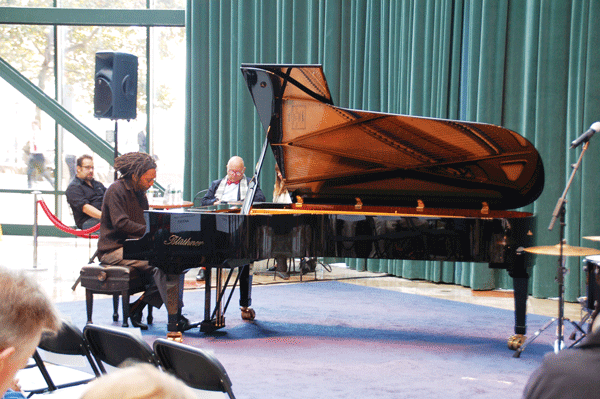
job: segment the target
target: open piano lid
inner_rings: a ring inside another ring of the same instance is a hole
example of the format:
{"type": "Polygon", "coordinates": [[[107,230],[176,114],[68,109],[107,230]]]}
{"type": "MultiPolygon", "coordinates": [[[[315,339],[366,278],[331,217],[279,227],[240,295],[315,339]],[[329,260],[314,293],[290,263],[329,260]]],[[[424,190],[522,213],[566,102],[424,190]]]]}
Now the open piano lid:
{"type": "Polygon", "coordinates": [[[241,68],[276,160],[286,181],[286,186],[294,199],[299,195],[306,203],[353,204],[358,197],[364,205],[417,206],[419,199],[428,208],[481,208],[486,202],[490,209],[502,210],[518,208],[529,204],[539,197],[544,187],[544,170],[540,155],[529,141],[515,132],[499,126],[488,124],[354,110],[334,106],[321,65],[280,65],[242,64],[241,68]]]}

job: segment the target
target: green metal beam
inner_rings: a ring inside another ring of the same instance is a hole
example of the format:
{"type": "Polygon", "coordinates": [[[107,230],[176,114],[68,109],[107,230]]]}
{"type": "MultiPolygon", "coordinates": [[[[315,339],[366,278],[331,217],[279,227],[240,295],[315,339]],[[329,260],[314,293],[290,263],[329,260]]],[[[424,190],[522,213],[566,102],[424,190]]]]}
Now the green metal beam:
{"type": "Polygon", "coordinates": [[[88,145],[92,151],[112,165],[114,158],[114,148],[101,138],[52,98],[47,95],[34,84],[21,74],[0,56],[0,76],[30,100],[38,107],[52,118],[65,129],[70,132],[77,138],[88,145]]]}
{"type": "Polygon", "coordinates": [[[84,25],[107,26],[142,26],[151,27],[156,26],[185,27],[185,10],[134,9],[94,9],[72,8],[40,8],[18,7],[0,7],[0,24],[43,25],[84,25]]]}
{"type": "MultiPolygon", "coordinates": [[[[2,233],[5,235],[33,236],[33,225],[2,224],[2,233]]],[[[38,236],[63,237],[75,237],[74,235],[66,233],[60,230],[52,225],[38,225],[38,236]]]]}

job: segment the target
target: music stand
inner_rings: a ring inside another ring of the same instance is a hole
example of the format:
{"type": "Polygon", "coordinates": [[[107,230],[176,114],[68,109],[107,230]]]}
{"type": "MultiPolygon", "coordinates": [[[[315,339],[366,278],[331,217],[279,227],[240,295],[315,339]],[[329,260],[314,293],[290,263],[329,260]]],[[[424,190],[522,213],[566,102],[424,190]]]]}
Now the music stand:
{"type": "Polygon", "coordinates": [[[584,334],[585,333],[578,324],[564,317],[564,275],[566,271],[565,265],[565,255],[563,250],[565,244],[564,233],[566,209],[566,196],[576,173],[582,161],[583,156],[589,145],[589,141],[585,141],[577,163],[573,166],[573,170],[561,197],[559,199],[556,206],[548,229],[552,230],[557,219],[560,219],[559,242],[559,249],[556,281],[558,284],[558,317],[552,319],[541,328],[535,332],[533,336],[527,339],[515,352],[514,357],[518,358],[525,349],[527,345],[537,338],[538,336],[556,321],[558,323],[557,330],[557,337],[554,347],[554,352],[557,353],[564,348],[564,333],[563,328],[565,320],[569,322],[577,329],[584,334]]]}

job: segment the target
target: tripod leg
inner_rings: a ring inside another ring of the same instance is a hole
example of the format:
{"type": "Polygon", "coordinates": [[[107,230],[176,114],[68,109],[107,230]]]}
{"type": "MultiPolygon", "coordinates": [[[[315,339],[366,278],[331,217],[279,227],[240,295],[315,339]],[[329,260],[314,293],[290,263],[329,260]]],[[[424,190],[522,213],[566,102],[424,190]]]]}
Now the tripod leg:
{"type": "Polygon", "coordinates": [[[575,330],[571,335],[573,340],[576,335],[579,331],[582,335],[573,343],[568,347],[571,348],[575,346],[582,340],[587,336],[587,333],[583,330],[581,326],[585,324],[585,322],[590,316],[589,312],[582,319],[580,323],[577,323],[572,321],[568,319],[564,319],[567,321],[571,323],[575,329],[575,330]]]}
{"type": "MultiPolygon", "coordinates": [[[[569,347],[573,347],[587,335],[587,332],[582,329],[584,328],[582,328],[590,317],[591,313],[587,312],[582,318],[580,322],[574,324],[575,329],[571,334],[569,337],[570,340],[577,340],[569,347]],[[582,334],[580,338],[577,339],[577,333],[579,332],[582,334]]],[[[570,322],[573,323],[575,322],[570,322]]]]}

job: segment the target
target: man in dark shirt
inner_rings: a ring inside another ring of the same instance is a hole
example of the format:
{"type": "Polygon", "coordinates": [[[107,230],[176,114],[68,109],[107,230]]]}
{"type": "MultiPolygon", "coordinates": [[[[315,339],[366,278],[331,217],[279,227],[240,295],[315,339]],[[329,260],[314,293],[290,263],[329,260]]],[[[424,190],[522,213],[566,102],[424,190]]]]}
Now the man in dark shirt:
{"type": "MultiPolygon", "coordinates": [[[[150,285],[139,299],[131,305],[131,320],[133,325],[142,329],[148,329],[147,325],[141,323],[142,311],[146,304],[159,308],[167,299],[166,274],[160,269],[150,266],[148,261],[123,259],[123,246],[126,239],[139,238],[144,235],[146,228],[146,222],[144,216],[144,210],[149,210],[149,204],[145,193],[153,184],[156,177],[156,163],[150,155],[144,153],[132,152],[123,155],[115,159],[114,168],[119,174],[119,178],[109,186],[105,194],[102,209],[100,235],[98,246],[98,257],[102,264],[126,266],[136,268],[150,285]],[[154,280],[155,285],[151,284],[154,280]]],[[[189,321],[182,315],[180,307],[178,317],[178,330],[183,331],[189,329],[189,321]]],[[[181,281],[179,296],[182,297],[183,287],[183,281],[181,281]]]]}
{"type": "Polygon", "coordinates": [[[100,223],[102,202],[106,189],[104,185],[94,179],[94,167],[93,158],[89,155],[83,155],[76,160],[76,175],[70,183],[66,191],[66,198],[72,210],[76,226],[80,229],[84,230],[95,226],[100,223]]]}

